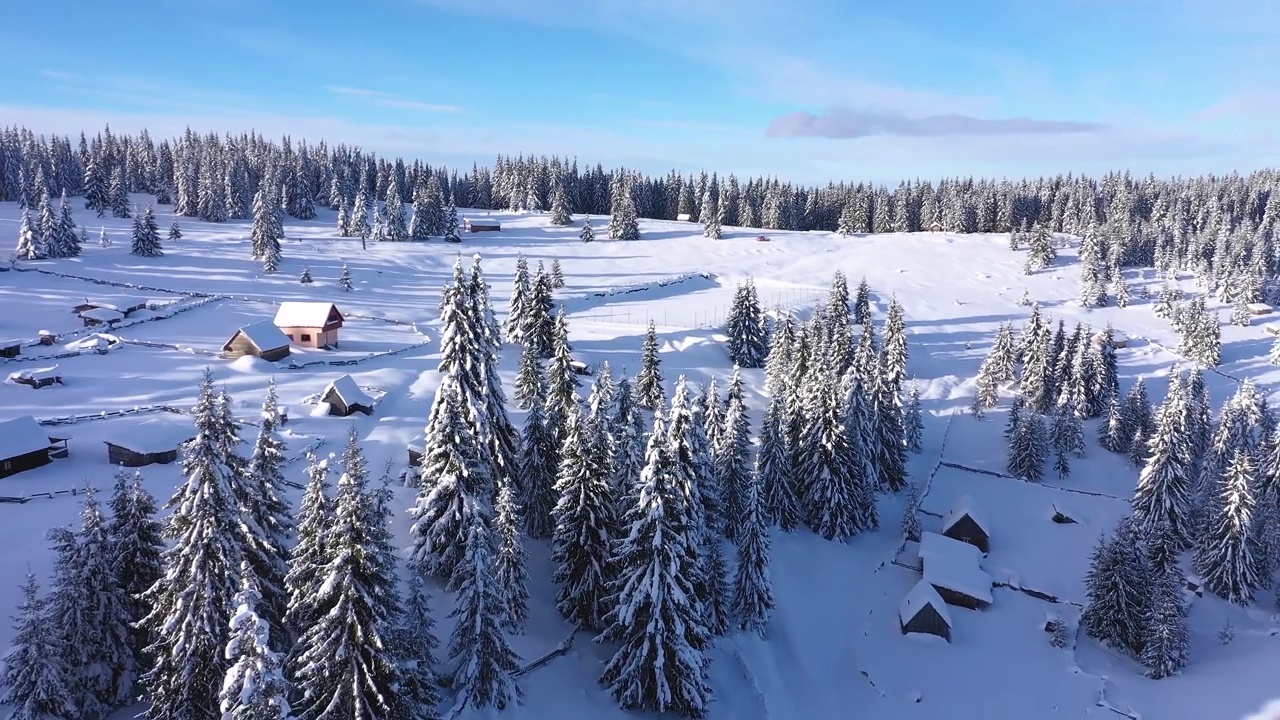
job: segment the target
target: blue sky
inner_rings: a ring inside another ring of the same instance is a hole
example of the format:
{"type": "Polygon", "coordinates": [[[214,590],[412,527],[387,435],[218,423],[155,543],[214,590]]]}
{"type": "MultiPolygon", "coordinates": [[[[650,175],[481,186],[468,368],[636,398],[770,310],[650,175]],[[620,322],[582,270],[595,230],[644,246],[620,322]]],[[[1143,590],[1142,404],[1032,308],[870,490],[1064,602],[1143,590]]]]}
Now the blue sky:
{"type": "Polygon", "coordinates": [[[910,3],[845,0],[240,0],[129,1],[127,12],[94,0],[63,0],[57,17],[31,2],[6,9],[0,39],[10,61],[0,64],[0,123],[59,133],[148,127],[154,135],[255,129],[275,138],[285,133],[451,164],[490,163],[497,153],[548,153],[662,173],[671,168],[772,175],[803,182],[848,179],[895,183],[902,178],[965,175],[1010,177],[1129,168],[1136,173],[1195,174],[1280,165],[1280,4],[1270,0],[922,0],[910,3]]]}

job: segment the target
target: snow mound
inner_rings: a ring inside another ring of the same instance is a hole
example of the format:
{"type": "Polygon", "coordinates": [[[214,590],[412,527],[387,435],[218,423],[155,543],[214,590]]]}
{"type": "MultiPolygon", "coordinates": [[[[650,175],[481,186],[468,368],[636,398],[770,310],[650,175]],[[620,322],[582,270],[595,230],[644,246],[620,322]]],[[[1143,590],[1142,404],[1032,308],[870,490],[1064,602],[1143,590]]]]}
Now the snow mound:
{"type": "Polygon", "coordinates": [[[238,358],[229,363],[229,367],[235,371],[249,374],[266,373],[274,372],[276,368],[274,364],[259,357],[249,355],[245,355],[238,358]]]}

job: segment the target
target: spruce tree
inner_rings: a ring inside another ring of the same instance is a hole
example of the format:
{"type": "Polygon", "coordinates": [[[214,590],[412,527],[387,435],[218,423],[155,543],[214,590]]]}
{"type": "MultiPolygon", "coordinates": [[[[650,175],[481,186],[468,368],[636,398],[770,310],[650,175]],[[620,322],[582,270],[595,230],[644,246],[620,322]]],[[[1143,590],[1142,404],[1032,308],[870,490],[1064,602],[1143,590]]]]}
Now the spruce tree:
{"type": "Polygon", "coordinates": [[[148,651],[155,663],[143,679],[150,701],[146,716],[149,720],[182,720],[193,717],[213,717],[218,711],[218,697],[228,664],[223,652],[227,641],[226,620],[231,615],[241,559],[236,534],[238,519],[231,485],[238,470],[226,455],[226,431],[220,420],[211,376],[207,371],[193,412],[197,436],[183,447],[182,471],[185,479],[166,506],[173,509],[165,529],[165,538],[174,542],[164,553],[165,575],[143,594],[143,600],[152,610],[140,624],[156,638],[148,651]]]}
{"type": "Polygon", "coordinates": [[[1195,570],[1203,577],[1206,588],[1234,604],[1247,605],[1252,602],[1255,591],[1264,584],[1264,551],[1261,541],[1253,489],[1257,482],[1255,463],[1248,452],[1238,448],[1222,476],[1217,488],[1216,506],[1210,516],[1206,535],[1200,539],[1195,556],[1195,570]]]}
{"type": "Polygon", "coordinates": [[[1033,413],[1025,413],[1019,419],[1009,447],[1008,460],[1008,469],[1011,475],[1029,482],[1037,482],[1043,479],[1045,462],[1049,445],[1043,420],[1040,415],[1033,413]]]}
{"type": "Polygon", "coordinates": [[[368,487],[365,461],[353,427],[344,454],[333,507],[332,524],[325,538],[319,582],[312,590],[315,623],[304,629],[295,652],[294,677],[301,700],[298,716],[303,720],[325,720],[343,718],[388,716],[398,673],[386,644],[399,606],[384,502],[368,487]]]}
{"type": "Polygon", "coordinates": [[[875,460],[879,481],[892,492],[899,492],[906,484],[906,467],[907,459],[901,410],[897,393],[891,385],[891,375],[882,371],[874,378],[871,395],[875,442],[875,460]]]}
{"type": "Polygon", "coordinates": [[[558,257],[552,259],[550,270],[551,289],[561,289],[565,287],[565,281],[562,268],[558,257]]]}
{"type": "Polygon", "coordinates": [[[527,565],[528,561],[521,528],[522,523],[511,482],[503,480],[499,484],[493,524],[493,533],[496,537],[497,549],[494,578],[501,593],[506,611],[503,627],[513,633],[522,634],[528,615],[527,565]]]}
{"type": "Polygon", "coordinates": [[[549,223],[554,226],[567,226],[571,224],[572,220],[569,211],[567,194],[563,177],[558,177],[555,183],[555,187],[552,193],[550,216],[549,223]]]}
{"type": "Polygon", "coordinates": [[[555,523],[552,539],[552,560],[557,565],[552,579],[560,586],[556,596],[557,608],[571,622],[584,629],[600,629],[605,610],[604,601],[611,572],[609,557],[617,530],[610,480],[597,455],[592,452],[577,405],[569,405],[565,418],[566,434],[563,441],[559,471],[555,488],[559,496],[553,515],[555,523]]]}
{"type": "Polygon", "coordinates": [[[1150,590],[1151,595],[1145,619],[1143,649],[1140,660],[1147,669],[1147,676],[1153,679],[1160,679],[1175,674],[1187,664],[1189,641],[1187,623],[1187,607],[1183,596],[1185,581],[1179,568],[1172,564],[1166,568],[1154,570],[1150,590]]]}
{"type": "Polygon", "coordinates": [[[494,544],[482,514],[474,513],[469,516],[464,555],[450,584],[450,589],[456,592],[455,605],[449,616],[458,620],[448,648],[452,675],[451,687],[458,692],[457,709],[470,707],[478,710],[490,707],[501,709],[520,702],[522,693],[514,678],[520,668],[519,659],[508,643],[502,628],[507,611],[502,592],[495,575],[494,544]]]}
{"type": "Polygon", "coordinates": [[[903,308],[895,295],[891,297],[884,323],[884,354],[883,373],[891,391],[895,406],[899,405],[899,400],[907,375],[907,367],[909,355],[905,321],[903,308]]]}
{"type": "Polygon", "coordinates": [[[551,358],[555,329],[554,301],[552,294],[551,280],[544,270],[542,262],[539,261],[530,292],[528,309],[523,321],[522,337],[525,343],[534,347],[539,358],[546,359],[551,358]]]}
{"type": "Polygon", "coordinates": [[[21,260],[36,260],[44,257],[43,242],[32,220],[30,210],[25,208],[22,213],[19,228],[18,240],[15,257],[21,260]]]}
{"type": "Polygon", "coordinates": [[[286,647],[294,638],[286,632],[285,617],[288,606],[288,595],[285,589],[285,577],[289,568],[289,548],[292,541],[293,517],[285,491],[284,469],[287,447],[278,430],[279,414],[275,384],[273,379],[269,384],[259,419],[259,430],[241,486],[243,492],[242,505],[240,509],[242,524],[248,530],[244,545],[244,553],[256,576],[255,590],[258,594],[258,603],[255,610],[270,628],[275,647],[286,647]]]}
{"type": "Polygon", "coordinates": [[[528,316],[532,311],[532,287],[529,274],[527,261],[523,254],[517,256],[516,267],[509,304],[508,314],[504,324],[504,331],[507,341],[513,343],[525,343],[525,331],[529,326],[528,316]]]}
{"type": "Polygon", "coordinates": [[[611,479],[612,491],[616,501],[616,517],[623,518],[634,501],[633,495],[644,464],[644,450],[646,430],[644,418],[638,405],[629,379],[622,377],[616,386],[613,411],[608,423],[608,434],[612,441],[613,453],[612,464],[613,475],[611,479]]]}
{"type": "Polygon", "coordinates": [[[1148,445],[1147,460],[1139,475],[1133,501],[1133,522],[1148,534],[1158,527],[1166,527],[1178,547],[1186,547],[1193,537],[1190,523],[1192,497],[1191,452],[1184,423],[1181,397],[1176,387],[1170,389],[1170,397],[1159,409],[1155,423],[1156,427],[1148,445]]]}
{"type": "Polygon", "coordinates": [[[1148,589],[1150,580],[1148,560],[1137,531],[1127,518],[1120,522],[1109,541],[1100,540],[1092,554],[1090,568],[1085,578],[1087,601],[1080,620],[1081,628],[1090,636],[1135,655],[1142,652],[1145,638],[1143,632],[1149,605],[1148,589]]]}
{"type": "Polygon", "coordinates": [[[786,532],[791,532],[801,525],[802,519],[793,471],[791,454],[786,447],[785,419],[782,401],[775,398],[770,401],[761,427],[760,446],[756,461],[756,468],[764,512],[769,522],[777,524],[786,532]]]}
{"type": "Polygon", "coordinates": [[[646,464],[635,494],[637,502],[625,518],[630,528],[619,543],[612,559],[619,573],[612,583],[602,639],[622,645],[607,663],[600,679],[623,709],[672,713],[696,719],[705,715],[712,693],[706,679],[711,635],[705,625],[696,598],[698,528],[692,490],[678,468],[659,407],[646,451],[646,464]]]}
{"type": "Polygon", "coordinates": [[[907,487],[908,492],[902,523],[902,534],[904,539],[908,541],[919,542],[921,531],[919,516],[920,510],[920,500],[918,488],[914,483],[909,483],[907,487]]]}
{"type": "Polygon", "coordinates": [[[393,184],[388,188],[385,207],[386,216],[385,233],[386,237],[389,241],[398,242],[404,241],[410,238],[409,230],[406,224],[406,214],[398,187],[393,184]]]}
{"type": "Polygon", "coordinates": [[[99,241],[98,243],[100,247],[110,247],[112,243],[105,230],[105,227],[101,227],[99,235],[99,241]]]}
{"type": "Polygon", "coordinates": [[[300,277],[300,283],[305,285],[308,284],[312,284],[314,281],[311,275],[309,268],[304,268],[304,269],[300,277]]]}
{"type": "Polygon", "coordinates": [[[246,562],[241,569],[241,589],[234,601],[235,607],[230,622],[230,638],[224,655],[232,661],[221,689],[220,706],[223,720],[294,720],[288,701],[290,687],[284,675],[282,658],[270,647],[270,624],[256,612],[262,599],[257,590],[253,569],[246,562]]]}
{"type": "Polygon", "coordinates": [[[655,323],[650,319],[642,352],[641,363],[641,368],[636,378],[635,387],[635,399],[640,406],[652,410],[658,406],[666,395],[663,386],[663,379],[660,368],[661,363],[655,323]]]}
{"type": "Polygon", "coordinates": [[[62,642],[60,629],[49,612],[46,599],[40,596],[36,576],[29,572],[22,588],[23,598],[17,609],[11,650],[5,655],[0,676],[0,686],[6,690],[0,696],[0,704],[10,708],[9,720],[81,720],[84,710],[72,692],[74,682],[71,668],[65,664],[66,655],[62,642]]]}
{"type": "Polygon", "coordinates": [[[709,633],[714,637],[722,636],[727,633],[733,620],[731,616],[732,611],[731,582],[725,557],[723,535],[708,529],[703,533],[699,550],[700,562],[698,578],[699,600],[702,608],[703,620],[709,633]]]}
{"type": "Polygon", "coordinates": [[[410,568],[404,600],[397,622],[389,640],[388,646],[397,663],[399,672],[397,691],[393,699],[394,717],[406,720],[434,720],[438,717],[436,710],[442,701],[435,669],[435,652],[438,646],[435,630],[435,621],[430,608],[430,597],[426,590],[422,574],[410,568]]]}
{"type": "Polygon", "coordinates": [[[342,267],[339,282],[340,287],[345,291],[350,292],[353,290],[352,278],[348,267],[345,262],[342,267]]]}
{"type": "Polygon", "coordinates": [[[132,237],[131,254],[143,257],[159,257],[163,255],[160,236],[152,208],[148,207],[141,216],[135,219],[134,228],[132,237]]]}
{"type": "Polygon", "coordinates": [[[138,670],[144,670],[144,651],[154,641],[154,637],[137,624],[148,614],[148,607],[139,597],[163,576],[162,554],[164,550],[163,526],[156,518],[158,507],[155,499],[144,487],[140,473],[130,475],[121,471],[116,474],[114,490],[110,503],[112,515],[108,530],[113,561],[113,570],[117,583],[124,595],[130,633],[130,645],[138,670]]]}
{"type": "Polygon", "coordinates": [[[913,383],[908,401],[903,411],[902,423],[906,447],[910,452],[918,454],[922,452],[923,433],[924,427],[921,408],[919,387],[918,383],[913,383]]]}
{"type": "Polygon", "coordinates": [[[594,242],[595,238],[594,230],[589,216],[584,218],[582,228],[579,235],[580,242],[589,243],[594,242]]]}
{"type": "Polygon", "coordinates": [[[559,455],[555,430],[547,421],[544,403],[547,391],[545,377],[539,369],[536,379],[537,383],[521,436],[521,455],[520,460],[521,494],[520,503],[524,510],[525,529],[530,537],[536,539],[550,538],[553,526],[553,513],[558,497],[555,489],[559,455]]]}
{"type": "Polygon", "coordinates": [[[864,276],[859,283],[855,295],[853,309],[853,323],[856,325],[866,325],[872,321],[871,307],[870,288],[864,276]]]}
{"type": "Polygon", "coordinates": [[[746,493],[751,482],[750,437],[750,423],[743,397],[741,374],[735,367],[726,413],[721,425],[722,429],[718,451],[714,455],[716,480],[723,498],[723,529],[725,537],[732,542],[737,542],[741,534],[747,511],[746,493]]]}
{"type": "Polygon", "coordinates": [[[324,563],[328,556],[327,538],[333,523],[334,510],[328,482],[330,457],[320,458],[308,450],[306,472],[308,480],[297,516],[296,542],[291,549],[288,571],[283,581],[288,598],[286,621],[292,636],[296,637],[317,620],[314,590],[318,585],[325,569],[324,563]]]}
{"type": "Polygon", "coordinates": [[[770,539],[758,465],[746,489],[746,498],[733,585],[732,608],[739,627],[744,630],[753,631],[763,635],[774,604],[769,568],[770,539]]]}
{"type": "Polygon", "coordinates": [[[865,458],[858,453],[873,453],[875,448],[859,446],[856,434],[847,430],[848,403],[835,396],[839,393],[828,369],[817,377],[819,386],[815,388],[816,402],[810,422],[801,439],[801,463],[794,468],[798,476],[804,478],[804,493],[802,497],[806,525],[815,533],[829,540],[845,540],[860,532],[857,486],[860,481],[855,475],[865,458]]]}
{"type": "Polygon", "coordinates": [[[64,188],[61,195],[58,219],[55,226],[55,240],[52,244],[57,247],[56,256],[64,258],[71,257],[78,257],[81,253],[81,243],[76,231],[76,224],[72,216],[71,207],[64,188]]]}
{"type": "Polygon", "coordinates": [[[766,339],[761,331],[761,312],[754,284],[749,280],[739,285],[726,319],[726,330],[729,355],[735,364],[744,368],[762,368],[768,351],[766,339]]]}

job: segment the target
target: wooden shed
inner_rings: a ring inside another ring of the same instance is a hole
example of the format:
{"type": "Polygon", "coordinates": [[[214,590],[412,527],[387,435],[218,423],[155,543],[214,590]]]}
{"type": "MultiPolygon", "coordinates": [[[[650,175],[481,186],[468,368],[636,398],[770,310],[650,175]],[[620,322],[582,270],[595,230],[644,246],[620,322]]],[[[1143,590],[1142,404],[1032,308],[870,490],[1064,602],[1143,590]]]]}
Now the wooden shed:
{"type": "Polygon", "coordinates": [[[18,340],[0,340],[0,358],[12,359],[18,357],[21,353],[22,342],[18,340]]]}
{"type": "Polygon", "coordinates": [[[408,459],[408,466],[411,468],[419,468],[422,464],[425,451],[425,435],[420,434],[412,439],[407,445],[408,459]]]}
{"type": "Polygon", "coordinates": [[[951,620],[944,601],[934,588],[926,581],[922,579],[907,594],[900,605],[899,612],[901,634],[917,633],[933,635],[951,641],[951,620]]]}
{"type": "Polygon", "coordinates": [[[929,224],[929,232],[940,232],[944,230],[943,226],[940,222],[935,220],[929,224]]]}
{"type": "Polygon", "coordinates": [[[991,590],[993,583],[992,577],[981,568],[981,551],[972,545],[935,533],[928,532],[922,534],[919,551],[923,569],[923,577],[946,603],[972,609],[981,609],[994,602],[991,590]]]}
{"type": "Polygon", "coordinates": [[[99,325],[106,325],[110,326],[125,320],[125,314],[119,311],[107,308],[95,308],[86,309],[78,314],[86,328],[99,325]]]}
{"type": "Polygon", "coordinates": [[[942,535],[975,546],[984,553],[989,552],[989,543],[990,535],[989,528],[982,515],[971,498],[966,496],[961,498],[953,508],[944,516],[942,524],[942,535]]]}
{"type": "Polygon", "coordinates": [[[465,231],[470,233],[487,232],[500,232],[502,228],[498,220],[490,218],[466,218],[463,223],[465,231]]]}
{"type": "Polygon", "coordinates": [[[32,416],[24,416],[0,422],[0,478],[7,477],[48,464],[54,457],[66,457],[66,438],[53,438],[32,416]],[[58,442],[62,444],[61,448],[57,447],[58,442]]]}
{"type": "Polygon", "coordinates": [[[114,466],[139,467],[155,464],[168,464],[176,461],[181,446],[196,436],[196,432],[190,420],[178,423],[150,420],[134,425],[125,433],[104,442],[108,451],[108,461],[114,466]]]}
{"type": "Polygon", "coordinates": [[[374,401],[358,386],[350,375],[344,375],[327,385],[318,402],[329,405],[327,414],[344,417],[359,411],[369,416],[373,411],[374,401]]]}
{"type": "Polygon", "coordinates": [[[147,298],[123,295],[111,295],[95,298],[88,298],[74,306],[73,313],[82,314],[86,311],[96,309],[102,309],[115,311],[126,317],[135,312],[148,308],[149,302],[147,298]]]}
{"type": "Polygon", "coordinates": [[[282,360],[290,354],[290,339],[273,321],[262,321],[239,328],[222,348],[223,356],[232,359],[248,355],[261,358],[271,362],[282,360]]]}
{"type": "Polygon", "coordinates": [[[291,302],[282,302],[272,323],[288,337],[292,344],[304,347],[318,348],[337,347],[339,340],[339,329],[344,325],[344,318],[333,303],[321,302],[291,302]]]}
{"type": "Polygon", "coordinates": [[[15,384],[26,385],[34,389],[38,389],[56,384],[63,385],[63,380],[57,365],[44,368],[25,369],[9,374],[8,381],[15,384]]]}

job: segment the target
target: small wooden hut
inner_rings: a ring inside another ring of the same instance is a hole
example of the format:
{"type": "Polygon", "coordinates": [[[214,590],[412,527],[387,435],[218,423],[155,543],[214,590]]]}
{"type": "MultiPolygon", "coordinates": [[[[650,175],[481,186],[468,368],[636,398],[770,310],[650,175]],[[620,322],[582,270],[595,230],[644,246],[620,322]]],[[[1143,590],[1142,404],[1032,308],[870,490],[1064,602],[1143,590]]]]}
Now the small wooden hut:
{"type": "Polygon", "coordinates": [[[501,232],[501,224],[496,219],[490,218],[468,218],[464,220],[464,227],[465,231],[470,233],[489,232],[501,232]]]}
{"type": "Polygon", "coordinates": [[[344,417],[359,411],[369,416],[373,411],[374,401],[362,390],[358,386],[350,375],[343,375],[328,385],[320,397],[320,403],[328,404],[328,415],[344,417]]]}
{"type": "Polygon", "coordinates": [[[981,551],[974,546],[936,533],[927,532],[922,534],[919,551],[923,569],[923,577],[946,603],[972,609],[981,609],[994,602],[991,590],[993,583],[992,577],[981,568],[981,551]]]}
{"type": "Polygon", "coordinates": [[[22,342],[18,340],[0,340],[0,358],[10,359],[18,357],[21,353],[22,342]]]}
{"type": "Polygon", "coordinates": [[[57,365],[45,368],[25,369],[9,374],[8,381],[15,384],[26,385],[34,389],[46,387],[56,384],[63,385],[63,379],[57,365]]]}
{"type": "Polygon", "coordinates": [[[107,447],[109,464],[126,467],[141,467],[153,464],[168,464],[176,461],[181,446],[195,437],[196,433],[190,421],[177,423],[148,420],[129,427],[128,433],[122,433],[110,440],[104,441],[107,447]]]}
{"type": "Polygon", "coordinates": [[[0,422],[0,478],[7,477],[51,463],[53,457],[66,457],[66,438],[53,438],[32,416],[24,416],[0,422]],[[60,442],[62,447],[56,447],[60,442]]]}
{"type": "Polygon", "coordinates": [[[989,552],[989,542],[990,536],[989,527],[984,520],[983,516],[971,498],[965,496],[944,516],[942,524],[942,535],[975,546],[984,553],[989,552]]]}
{"type": "Polygon", "coordinates": [[[100,325],[106,325],[110,326],[125,320],[125,314],[119,311],[107,308],[93,307],[78,313],[85,327],[90,327],[100,325]]]}
{"type": "Polygon", "coordinates": [[[290,339],[273,321],[262,321],[239,328],[222,348],[223,356],[230,359],[248,355],[261,358],[271,362],[282,360],[290,354],[290,339]]]}
{"type": "Polygon", "coordinates": [[[272,323],[289,338],[293,345],[315,348],[337,347],[339,342],[339,329],[344,325],[344,318],[333,303],[321,302],[291,302],[282,302],[272,323]]]}
{"type": "Polygon", "coordinates": [[[929,228],[929,232],[940,232],[944,230],[943,226],[940,222],[935,220],[936,221],[931,222],[929,228]]]}
{"type": "Polygon", "coordinates": [[[933,635],[951,641],[951,620],[944,601],[934,588],[926,581],[922,579],[908,593],[901,603],[899,609],[900,627],[902,634],[916,633],[933,635]]]}

